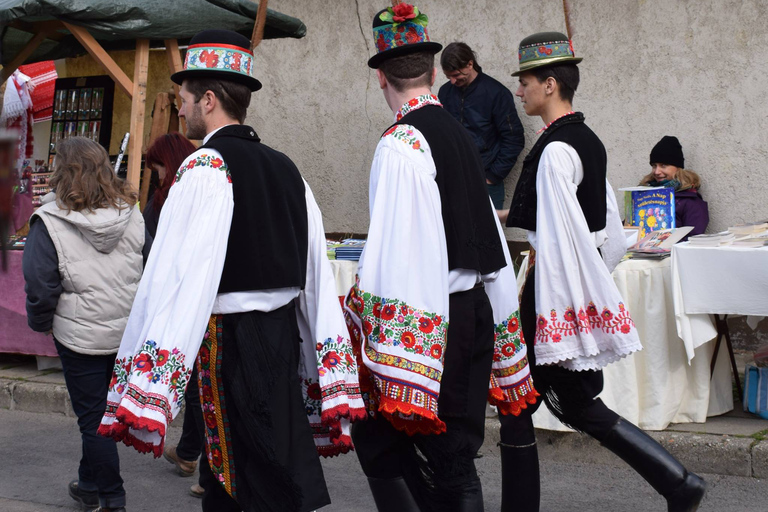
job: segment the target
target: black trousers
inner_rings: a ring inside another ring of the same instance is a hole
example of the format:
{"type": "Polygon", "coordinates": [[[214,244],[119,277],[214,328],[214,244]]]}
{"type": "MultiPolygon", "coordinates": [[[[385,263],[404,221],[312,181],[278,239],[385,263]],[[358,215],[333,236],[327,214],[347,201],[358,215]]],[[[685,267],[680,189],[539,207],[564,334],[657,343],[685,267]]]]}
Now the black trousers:
{"type": "Polygon", "coordinates": [[[189,461],[196,461],[200,456],[204,448],[204,423],[201,408],[198,381],[198,373],[197,366],[195,365],[185,392],[185,410],[181,436],[176,451],[179,458],[189,461]]]}
{"type": "Polygon", "coordinates": [[[246,512],[287,511],[308,512],[329,504],[330,499],[304,406],[298,372],[300,340],[294,305],[290,304],[270,313],[256,312],[223,315],[220,337],[221,363],[220,379],[223,385],[235,471],[236,500],[229,495],[213,473],[205,456],[200,462],[200,484],[204,489],[203,510],[207,512],[246,512]]]}
{"type": "Polygon", "coordinates": [[[520,306],[521,320],[534,386],[541,396],[537,403],[523,410],[520,416],[499,415],[501,425],[500,438],[502,443],[514,446],[523,446],[533,443],[535,439],[531,417],[543,400],[554,415],[565,424],[577,430],[588,434],[601,442],[620,417],[606,406],[599,398],[595,398],[603,389],[603,371],[572,371],[557,365],[537,366],[534,345],[536,326],[535,291],[535,266],[529,273],[523,292],[520,306]]]}
{"type": "Polygon", "coordinates": [[[426,500],[434,510],[450,510],[452,498],[469,491],[476,492],[481,488],[474,463],[474,459],[483,442],[486,404],[492,363],[494,337],[491,305],[482,287],[450,295],[449,324],[438,408],[439,418],[446,423],[447,431],[439,435],[409,435],[396,429],[382,416],[355,423],[352,428],[352,435],[358,457],[366,477],[387,479],[405,477],[421,505],[426,500]],[[420,499],[425,492],[429,492],[429,498],[420,499]]]}
{"type": "Polygon", "coordinates": [[[117,446],[113,439],[99,435],[97,431],[106,408],[107,393],[114,366],[115,354],[103,355],[89,355],[72,351],[54,339],[55,345],[61,359],[64,377],[74,411],[77,417],[82,441],[82,457],[80,461],[78,475],[79,488],[88,492],[98,491],[100,506],[118,508],[126,505],[126,495],[121,477],[117,446]]]}

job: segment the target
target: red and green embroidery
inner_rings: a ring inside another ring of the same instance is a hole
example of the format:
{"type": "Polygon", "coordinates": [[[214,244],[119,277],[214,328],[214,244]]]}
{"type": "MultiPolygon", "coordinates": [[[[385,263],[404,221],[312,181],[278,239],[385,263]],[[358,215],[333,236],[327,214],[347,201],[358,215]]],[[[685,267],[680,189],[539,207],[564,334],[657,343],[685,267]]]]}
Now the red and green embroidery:
{"type": "MultiPolygon", "coordinates": [[[[116,359],[109,391],[122,394],[127,391],[128,381],[131,375],[139,377],[143,376],[152,383],[160,383],[168,386],[169,391],[168,396],[176,407],[180,407],[183,400],[186,387],[191,371],[185,364],[185,355],[176,348],[170,350],[158,350],[156,341],[146,340],[136,356],[127,356],[123,358],[116,359]]],[[[139,402],[145,403],[140,397],[136,397],[139,402]]]]}
{"type": "Polygon", "coordinates": [[[396,115],[396,120],[399,121],[407,114],[412,111],[423,107],[427,105],[433,105],[443,107],[437,96],[433,94],[428,94],[426,95],[421,95],[413,98],[400,107],[396,115]]]}
{"type": "Polygon", "coordinates": [[[219,170],[225,173],[229,183],[233,183],[232,182],[229,170],[227,166],[221,158],[206,154],[201,154],[194,158],[190,159],[187,163],[182,165],[177,171],[175,179],[175,183],[178,183],[184,174],[186,172],[196,167],[204,166],[219,170]]]}
{"type": "Polygon", "coordinates": [[[524,343],[522,335],[522,330],[520,326],[519,313],[516,311],[507,319],[495,325],[494,339],[495,339],[493,360],[499,362],[511,359],[520,351],[524,343]]]}
{"type": "Polygon", "coordinates": [[[397,347],[408,353],[423,355],[442,362],[448,325],[440,315],[431,313],[413,308],[403,302],[396,299],[387,299],[373,295],[367,292],[357,293],[354,288],[349,297],[354,310],[361,317],[363,324],[363,333],[370,342],[397,347]]]}
{"type": "Polygon", "coordinates": [[[417,150],[423,153],[424,151],[421,141],[415,136],[414,128],[409,125],[395,125],[386,132],[384,133],[383,137],[390,136],[405,143],[415,150],[417,150]]]}
{"type": "Polygon", "coordinates": [[[629,334],[635,325],[623,303],[619,302],[617,314],[605,306],[600,313],[592,301],[586,308],[580,307],[577,313],[573,307],[567,307],[559,319],[556,309],[551,310],[549,320],[539,314],[537,321],[535,343],[559,343],[566,337],[575,336],[581,333],[589,333],[596,329],[611,334],[629,334]]]}
{"type": "Polygon", "coordinates": [[[222,339],[222,315],[211,315],[209,322],[208,330],[205,335],[197,359],[199,387],[205,427],[205,440],[207,456],[211,470],[221,484],[230,496],[236,498],[235,464],[232,447],[230,427],[228,419],[223,383],[221,379],[221,369],[223,348],[222,339]]]}

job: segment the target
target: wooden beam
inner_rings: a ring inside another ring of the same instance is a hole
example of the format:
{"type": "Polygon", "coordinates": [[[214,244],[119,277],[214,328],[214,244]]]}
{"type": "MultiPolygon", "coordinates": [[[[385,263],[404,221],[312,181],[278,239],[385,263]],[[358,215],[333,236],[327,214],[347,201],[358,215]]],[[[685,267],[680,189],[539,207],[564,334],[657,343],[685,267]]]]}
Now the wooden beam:
{"type": "Polygon", "coordinates": [[[255,49],[260,43],[262,39],[266,20],[268,0],[260,0],[258,4],[256,17],[251,39],[251,50],[255,49]]]}
{"type": "Polygon", "coordinates": [[[32,54],[46,38],[46,31],[41,31],[34,35],[32,38],[22,49],[0,72],[0,83],[5,82],[32,54]]]}
{"type": "Polygon", "coordinates": [[[149,62],[149,39],[137,39],[136,44],[136,49],[132,96],[128,160],[127,181],[135,187],[139,187],[141,168],[142,150],[144,135],[144,118],[146,106],[147,81],[149,62]]]}
{"type": "MultiPolygon", "coordinates": [[[[63,22],[64,26],[69,30],[88,52],[102,67],[123,91],[132,99],[134,88],[134,84],[97,41],[85,28],[63,22]]],[[[131,137],[134,137],[132,132],[131,137]]]]}
{"type": "MultiPolygon", "coordinates": [[[[183,70],[183,65],[177,39],[168,39],[164,41],[166,49],[166,53],[168,58],[168,64],[170,73],[173,74],[183,70]]],[[[177,109],[180,113],[182,104],[180,94],[180,86],[174,83],[173,86],[175,94],[175,101],[177,109]]],[[[179,118],[182,133],[186,133],[186,122],[184,118],[179,118]]]]}

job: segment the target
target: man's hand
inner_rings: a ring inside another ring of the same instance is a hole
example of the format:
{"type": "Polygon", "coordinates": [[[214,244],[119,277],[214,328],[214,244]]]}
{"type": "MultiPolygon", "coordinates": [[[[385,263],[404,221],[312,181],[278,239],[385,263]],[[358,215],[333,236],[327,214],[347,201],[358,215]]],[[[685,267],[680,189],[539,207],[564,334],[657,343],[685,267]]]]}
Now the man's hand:
{"type": "Polygon", "coordinates": [[[496,210],[497,215],[502,225],[506,225],[505,224],[508,218],[509,210],[496,210]]]}
{"type": "Polygon", "coordinates": [[[488,179],[486,179],[486,183],[489,185],[492,185],[495,184],[488,179]]]}

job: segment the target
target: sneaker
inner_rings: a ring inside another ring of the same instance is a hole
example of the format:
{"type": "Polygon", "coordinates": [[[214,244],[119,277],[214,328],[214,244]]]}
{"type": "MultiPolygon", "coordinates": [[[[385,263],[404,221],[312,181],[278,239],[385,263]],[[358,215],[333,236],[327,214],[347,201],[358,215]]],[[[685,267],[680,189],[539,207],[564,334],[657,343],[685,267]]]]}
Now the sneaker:
{"type": "Polygon", "coordinates": [[[195,497],[199,498],[203,498],[202,497],[204,493],[204,489],[198,484],[196,484],[190,487],[190,494],[195,497]]]}
{"type": "Polygon", "coordinates": [[[74,480],[69,483],[68,487],[69,495],[77,502],[78,502],[82,510],[91,510],[99,505],[98,493],[95,491],[83,491],[79,489],[78,480],[74,480]]]}
{"type": "Polygon", "coordinates": [[[197,466],[197,461],[189,461],[179,458],[176,451],[176,447],[169,447],[164,450],[163,455],[165,459],[172,463],[176,466],[178,474],[183,477],[189,477],[193,475],[197,466]]]}

